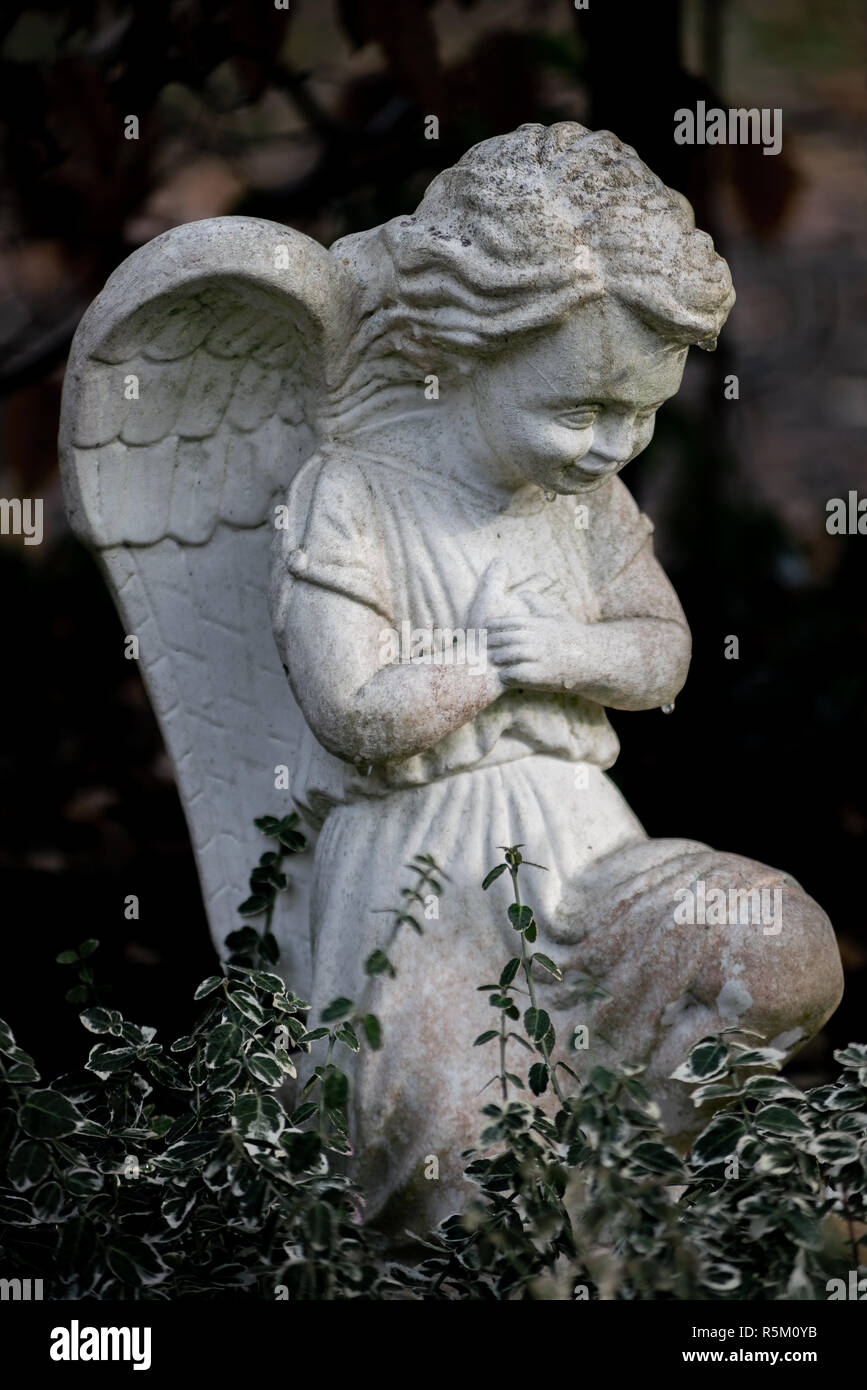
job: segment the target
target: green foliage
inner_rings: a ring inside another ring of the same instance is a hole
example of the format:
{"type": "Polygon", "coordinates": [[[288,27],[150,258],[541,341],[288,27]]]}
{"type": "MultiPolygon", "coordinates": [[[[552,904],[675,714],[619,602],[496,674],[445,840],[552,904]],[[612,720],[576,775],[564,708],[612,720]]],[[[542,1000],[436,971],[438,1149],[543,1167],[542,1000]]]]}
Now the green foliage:
{"type": "Polygon", "coordinates": [[[62,966],[78,966],[78,984],[72,986],[66,993],[67,1002],[78,1005],[86,1003],[96,998],[92,968],[86,962],[99,946],[98,940],[91,938],[81,943],[77,949],[64,950],[57,955],[56,962],[62,966]]]}
{"type": "MultiPolygon", "coordinates": [[[[287,1106],[284,1085],[320,1030],[307,1031],[308,1007],[270,969],[280,954],[269,926],[276,892],[288,886],[281,861],[305,846],[295,816],[261,819],[258,827],[276,843],[253,872],[243,915],[264,917],[262,932],[246,925],[229,938],[225,974],[206,979],[195,992],[202,1008],[190,1032],[164,1048],[151,1029],[128,1022],[114,1009],[92,1006],[79,1015],[93,1042],[84,1069],[41,1087],[33,1061],[0,1024],[3,1076],[2,1147],[5,1181],[0,1192],[0,1264],[9,1276],[33,1270],[46,1278],[53,1298],[176,1298],[246,1292],[272,1298],[278,1285],[292,1298],[351,1298],[367,1293],[378,1278],[368,1239],[360,1224],[361,1199],[348,1177],[334,1170],[330,1154],[346,1152],[346,1088],[333,1061],[316,1071],[322,1105],[287,1106]]],[[[335,1030],[321,1029],[331,1046],[358,1047],[346,1020],[335,1030]]],[[[61,964],[76,964],[96,947],[87,942],[77,952],[63,953],[61,964]]]]}
{"type": "MultiPolygon", "coordinates": [[[[305,847],[295,815],[256,821],[275,844],[253,872],[242,916],[262,919],[260,931],[248,923],[230,936],[224,973],[204,980],[194,994],[201,1007],[189,1033],[164,1048],[150,1028],[127,1022],[118,1011],[93,1002],[78,1017],[93,1041],[84,1068],[45,1085],[7,1025],[0,1022],[3,1107],[0,1111],[2,1266],[5,1277],[42,1275],[55,1298],[177,1298],[237,1295],[299,1299],[823,1299],[827,1281],[860,1267],[867,1212],[867,1046],[852,1045],[834,1054],[843,1071],[834,1083],[804,1093],[778,1074],[784,1055],[737,1027],[698,1041],[675,1074],[698,1106],[717,1108],[685,1156],[668,1141],[636,1065],[594,1066],[582,1080],[559,1052],[555,1030],[535,991],[538,980],[562,977],[556,961],[528,949],[537,938],[534,910],[520,899],[519,874],[529,863],[513,845],[483,886],[509,873],[513,899],[506,911],[521,953],[507,959],[496,983],[483,985],[497,1021],[474,1045],[498,1044],[497,1099],[484,1105],[478,1147],[465,1155],[478,1195],[468,1208],[419,1240],[420,1264],[391,1264],[377,1236],[361,1224],[363,1197],[352,1181],[348,1123],[349,1079],[340,1058],[385,1044],[379,1020],[346,997],[333,1000],[312,1027],[308,1008],[272,970],[280,954],[270,926],[276,894],[290,886],[282,861],[305,847]],[[298,1060],[316,1048],[317,1059],[296,1102],[287,1099],[298,1060]]],[[[367,959],[368,975],[392,977],[392,943],[403,925],[422,932],[417,910],[446,877],[429,856],[418,856],[387,942],[367,959]]],[[[90,940],[58,961],[88,970],[87,994],[95,990],[87,961],[98,945],[90,940]]]]}
{"type": "Polygon", "coordinates": [[[827,1280],[858,1268],[867,1233],[867,1047],[853,1045],[834,1054],[844,1071],[835,1083],[805,1093],[777,1075],[785,1055],[735,1027],[698,1042],[673,1076],[691,1089],[695,1106],[719,1106],[685,1156],[678,1152],[662,1130],[659,1110],[640,1081],[641,1066],[622,1063],[616,1071],[595,1065],[581,1084],[566,1061],[555,1058],[556,1038],[547,1013],[536,1004],[534,966],[559,979],[556,963],[526,950],[535,919],[519,894],[520,846],[507,847],[501,871],[511,874],[514,899],[507,918],[522,935],[522,956],[508,961],[497,984],[484,986],[502,1022],[476,1039],[478,1047],[499,1039],[501,1103],[484,1106],[485,1125],[466,1172],[480,1190],[467,1212],[452,1217],[424,1242],[430,1254],[415,1270],[392,1269],[393,1283],[419,1298],[825,1299],[827,1280]],[[507,1069],[506,1052],[516,1044],[531,1052],[525,1088],[539,1098],[551,1083],[558,1105],[547,1110],[525,1098],[522,1076],[507,1069]],[[514,999],[521,971],[531,1006],[523,1012],[523,1036],[508,1026],[521,1015],[514,999]]]}

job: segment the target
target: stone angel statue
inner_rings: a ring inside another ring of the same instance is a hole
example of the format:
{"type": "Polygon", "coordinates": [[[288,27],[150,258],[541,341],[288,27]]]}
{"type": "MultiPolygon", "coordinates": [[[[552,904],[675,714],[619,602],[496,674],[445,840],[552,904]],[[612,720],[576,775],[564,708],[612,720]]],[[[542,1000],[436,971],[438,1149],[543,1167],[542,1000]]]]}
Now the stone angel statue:
{"type": "Polygon", "coordinates": [[[490,1063],[472,1041],[491,1023],[482,984],[515,952],[505,877],[482,893],[483,875],[516,843],[546,870],[527,870],[542,950],[558,961],[564,979],[537,985],[560,1038],[584,1029],[575,1067],[626,1059],[641,1064],[671,1132],[687,1142],[697,1123],[687,1092],[669,1077],[698,1038],[730,1024],[757,1030],[788,1053],[816,1032],[838,1004],[843,976],[828,918],[788,874],[688,839],[650,839],[607,774],[619,751],[605,708],[652,710],[674,700],[688,673],[691,637],[678,599],[653,554],[652,526],[617,475],[651,440],[656,412],[677,392],[690,345],[711,350],[735,299],[727,265],[695,225],[691,208],[612,134],[563,123],[528,126],[478,145],[432,182],[416,212],[324,248],[295,231],[263,221],[231,216],[175,228],[136,252],[113,275],[77,331],[65,387],[61,448],[68,509],[77,534],[97,552],[129,633],[139,636],[142,669],[177,774],[216,943],[238,924],[235,911],[260,848],[253,816],[298,807],[316,839],[276,924],[284,970],[317,1010],[342,994],[380,1015],[385,1047],[359,1053],[352,1080],[353,1137],[370,1216],[392,1230],[459,1209],[464,1197],[460,1152],[474,1144],[490,1063]],[[401,933],[391,951],[396,979],[369,979],[363,961],[385,941],[413,855],[431,853],[451,880],[423,936],[401,933]],[[275,767],[291,768],[291,791],[275,792],[275,767]]]}

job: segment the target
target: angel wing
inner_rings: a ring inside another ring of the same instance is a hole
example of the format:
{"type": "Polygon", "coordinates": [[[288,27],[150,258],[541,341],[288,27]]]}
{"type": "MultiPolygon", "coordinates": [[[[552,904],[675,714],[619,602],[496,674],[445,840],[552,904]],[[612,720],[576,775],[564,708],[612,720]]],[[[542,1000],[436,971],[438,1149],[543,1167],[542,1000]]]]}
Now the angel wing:
{"type": "MultiPolygon", "coordinates": [[[[260,219],[226,217],[181,226],[155,239],[123,262],[85,315],[74,338],[64,387],[60,439],[61,473],[72,529],[98,555],[128,634],[137,636],[142,670],[177,775],[215,945],[240,924],[236,907],[246,895],[249,872],[266,846],[252,824],[254,817],[289,810],[289,790],[275,791],[275,768],[291,767],[304,720],[289,690],[273,638],[267,596],[274,509],[296,470],[317,446],[317,414],[329,358],[345,338],[349,296],[348,272],[321,245],[290,229],[260,219]]],[[[273,927],[281,946],[281,970],[301,994],[309,988],[308,905],[312,852],[292,860],[293,892],[279,896],[273,927]]]]}

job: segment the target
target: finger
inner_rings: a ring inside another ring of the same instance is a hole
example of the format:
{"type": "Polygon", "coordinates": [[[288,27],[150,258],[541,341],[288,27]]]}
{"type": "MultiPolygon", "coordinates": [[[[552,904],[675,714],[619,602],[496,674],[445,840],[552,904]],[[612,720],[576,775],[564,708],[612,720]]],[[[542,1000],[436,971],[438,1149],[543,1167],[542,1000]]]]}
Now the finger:
{"type": "Polygon", "coordinates": [[[553,616],[553,606],[551,598],[543,594],[533,591],[527,591],[521,595],[532,616],[553,616]]]}
{"type": "Polygon", "coordinates": [[[520,589],[532,587],[539,591],[551,587],[553,582],[550,577],[543,572],[535,572],[530,575],[522,578],[507,586],[507,592],[513,592],[520,589]]]}
{"type": "Polygon", "coordinates": [[[519,646],[529,648],[538,644],[533,641],[532,635],[521,629],[513,629],[501,632],[492,632],[488,634],[487,643],[488,648],[503,648],[509,646],[519,646]]]}
{"type": "Polygon", "coordinates": [[[510,665],[497,667],[501,682],[506,686],[530,685],[535,679],[533,663],[527,662],[525,663],[514,663],[510,665]]]}
{"type": "Polygon", "coordinates": [[[489,650],[488,654],[498,667],[503,667],[528,663],[536,660],[534,654],[527,649],[511,647],[489,650]]]}
{"type": "Polygon", "coordinates": [[[490,618],[485,626],[489,636],[506,632],[530,631],[527,615],[515,615],[506,617],[490,618]]]}
{"type": "Polygon", "coordinates": [[[475,601],[476,605],[491,599],[498,594],[502,594],[505,590],[508,573],[505,561],[500,558],[495,558],[487,566],[480,579],[476,589],[475,601]]]}

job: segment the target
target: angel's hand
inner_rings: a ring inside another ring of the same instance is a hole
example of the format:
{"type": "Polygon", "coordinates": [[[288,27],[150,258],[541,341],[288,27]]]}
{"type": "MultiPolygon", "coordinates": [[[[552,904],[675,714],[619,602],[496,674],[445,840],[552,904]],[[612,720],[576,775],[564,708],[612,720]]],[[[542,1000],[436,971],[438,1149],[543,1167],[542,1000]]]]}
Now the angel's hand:
{"type": "Polygon", "coordinates": [[[479,631],[488,629],[496,619],[511,614],[526,616],[527,606],[540,598],[540,591],[551,582],[543,574],[535,573],[517,582],[509,582],[508,566],[498,557],[490,563],[482,575],[470,606],[467,625],[479,631]]]}
{"type": "Polygon", "coordinates": [[[561,610],[555,611],[544,595],[524,593],[521,600],[530,610],[529,614],[495,618],[489,620],[487,638],[488,656],[497,668],[504,687],[527,686],[540,689],[555,690],[571,689],[580,682],[583,668],[582,651],[586,625],[561,610]]]}
{"type": "MultiPolygon", "coordinates": [[[[490,640],[492,632],[499,631],[501,624],[519,624],[527,622],[527,606],[532,607],[539,597],[531,587],[545,583],[543,575],[532,575],[516,584],[509,582],[509,572],[504,560],[497,558],[488,565],[481,578],[471,604],[467,622],[469,628],[485,634],[490,659],[490,640]]],[[[487,681],[498,694],[508,687],[501,664],[494,658],[487,661],[487,681]]]]}
{"type": "Polygon", "coordinates": [[[489,621],[496,613],[505,611],[508,588],[508,572],[504,560],[494,559],[486,568],[480,579],[468,613],[467,628],[482,631],[487,629],[489,621]]]}

